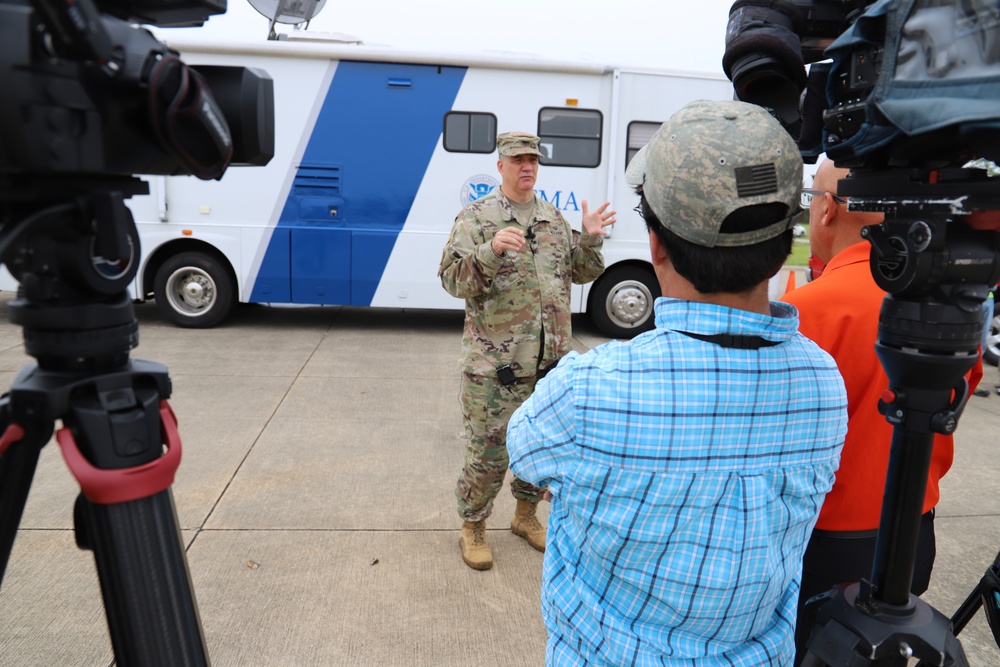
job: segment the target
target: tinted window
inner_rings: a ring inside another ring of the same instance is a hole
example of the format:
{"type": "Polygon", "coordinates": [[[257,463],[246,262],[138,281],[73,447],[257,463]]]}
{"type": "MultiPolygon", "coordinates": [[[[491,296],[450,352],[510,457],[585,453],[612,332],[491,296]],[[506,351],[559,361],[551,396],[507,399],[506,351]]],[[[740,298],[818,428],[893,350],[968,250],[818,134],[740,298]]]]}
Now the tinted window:
{"type": "Polygon", "coordinates": [[[444,126],[443,143],[445,150],[452,152],[491,153],[496,149],[497,123],[495,115],[489,113],[467,112],[450,112],[445,115],[444,126]]]}
{"type": "Polygon", "coordinates": [[[547,165],[582,167],[597,167],[601,160],[602,116],[598,110],[555,108],[542,108],[539,113],[538,135],[541,139],[540,149],[544,155],[540,162],[547,165]]]}
{"type": "Polygon", "coordinates": [[[662,124],[658,122],[632,121],[628,126],[627,135],[626,160],[625,164],[626,168],[636,153],[651,140],[652,136],[662,124]]]}

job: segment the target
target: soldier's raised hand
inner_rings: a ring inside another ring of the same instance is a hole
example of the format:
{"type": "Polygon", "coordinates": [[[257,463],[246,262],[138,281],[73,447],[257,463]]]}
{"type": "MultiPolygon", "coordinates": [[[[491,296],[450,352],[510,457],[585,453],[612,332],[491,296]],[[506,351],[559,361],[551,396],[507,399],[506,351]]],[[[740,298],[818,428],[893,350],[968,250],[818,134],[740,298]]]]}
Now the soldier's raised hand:
{"type": "Polygon", "coordinates": [[[588,234],[606,236],[608,232],[603,228],[616,223],[616,210],[606,211],[610,205],[610,201],[606,202],[592,213],[588,211],[587,199],[582,199],[582,223],[584,231],[588,234]]]}

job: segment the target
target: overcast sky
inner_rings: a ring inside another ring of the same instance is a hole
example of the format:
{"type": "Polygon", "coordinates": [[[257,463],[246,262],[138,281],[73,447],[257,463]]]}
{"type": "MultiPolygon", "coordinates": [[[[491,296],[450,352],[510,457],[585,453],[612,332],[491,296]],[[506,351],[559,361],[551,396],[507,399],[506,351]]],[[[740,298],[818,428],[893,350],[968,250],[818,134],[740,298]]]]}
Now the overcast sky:
{"type": "MultiPolygon", "coordinates": [[[[482,49],[518,51],[614,64],[646,66],[720,73],[728,13],[734,0],[619,0],[615,2],[598,2],[594,0],[496,0],[490,3],[465,0],[327,0],[309,26],[310,31],[348,33],[372,44],[454,50],[482,49]]],[[[193,29],[163,29],[157,33],[168,40],[172,33],[183,32],[185,38],[196,37],[218,41],[266,40],[269,21],[246,0],[230,0],[226,14],[210,18],[204,27],[193,29]]],[[[257,5],[276,4],[279,0],[253,0],[257,5]]],[[[278,24],[279,33],[291,31],[294,26],[278,24]]]]}

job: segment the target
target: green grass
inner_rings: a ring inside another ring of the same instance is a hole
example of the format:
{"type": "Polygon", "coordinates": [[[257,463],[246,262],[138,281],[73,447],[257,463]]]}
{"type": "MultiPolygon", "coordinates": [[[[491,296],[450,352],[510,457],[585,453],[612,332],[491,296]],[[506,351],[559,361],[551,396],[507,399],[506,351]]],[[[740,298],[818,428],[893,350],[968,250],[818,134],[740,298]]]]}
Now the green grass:
{"type": "Polygon", "coordinates": [[[808,235],[794,239],[792,251],[789,257],[785,262],[785,266],[799,266],[804,267],[808,265],[808,260],[810,253],[808,235]]]}
{"type": "Polygon", "coordinates": [[[806,233],[801,237],[794,239],[792,251],[789,257],[785,263],[785,266],[789,266],[804,267],[808,266],[808,261],[810,254],[808,237],[809,223],[809,212],[805,211],[798,222],[805,227],[806,233]]]}

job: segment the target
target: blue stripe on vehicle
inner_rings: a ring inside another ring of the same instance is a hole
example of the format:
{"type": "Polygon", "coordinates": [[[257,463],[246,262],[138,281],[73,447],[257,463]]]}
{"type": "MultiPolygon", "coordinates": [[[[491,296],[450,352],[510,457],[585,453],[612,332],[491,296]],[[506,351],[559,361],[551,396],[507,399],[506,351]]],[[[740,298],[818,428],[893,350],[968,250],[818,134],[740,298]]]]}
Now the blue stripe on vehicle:
{"type": "Polygon", "coordinates": [[[394,245],[411,208],[442,131],[444,114],[452,108],[467,68],[383,63],[340,62],[337,68],[295,178],[294,183],[266,251],[249,299],[253,302],[286,302],[319,304],[370,305],[394,245]]]}

